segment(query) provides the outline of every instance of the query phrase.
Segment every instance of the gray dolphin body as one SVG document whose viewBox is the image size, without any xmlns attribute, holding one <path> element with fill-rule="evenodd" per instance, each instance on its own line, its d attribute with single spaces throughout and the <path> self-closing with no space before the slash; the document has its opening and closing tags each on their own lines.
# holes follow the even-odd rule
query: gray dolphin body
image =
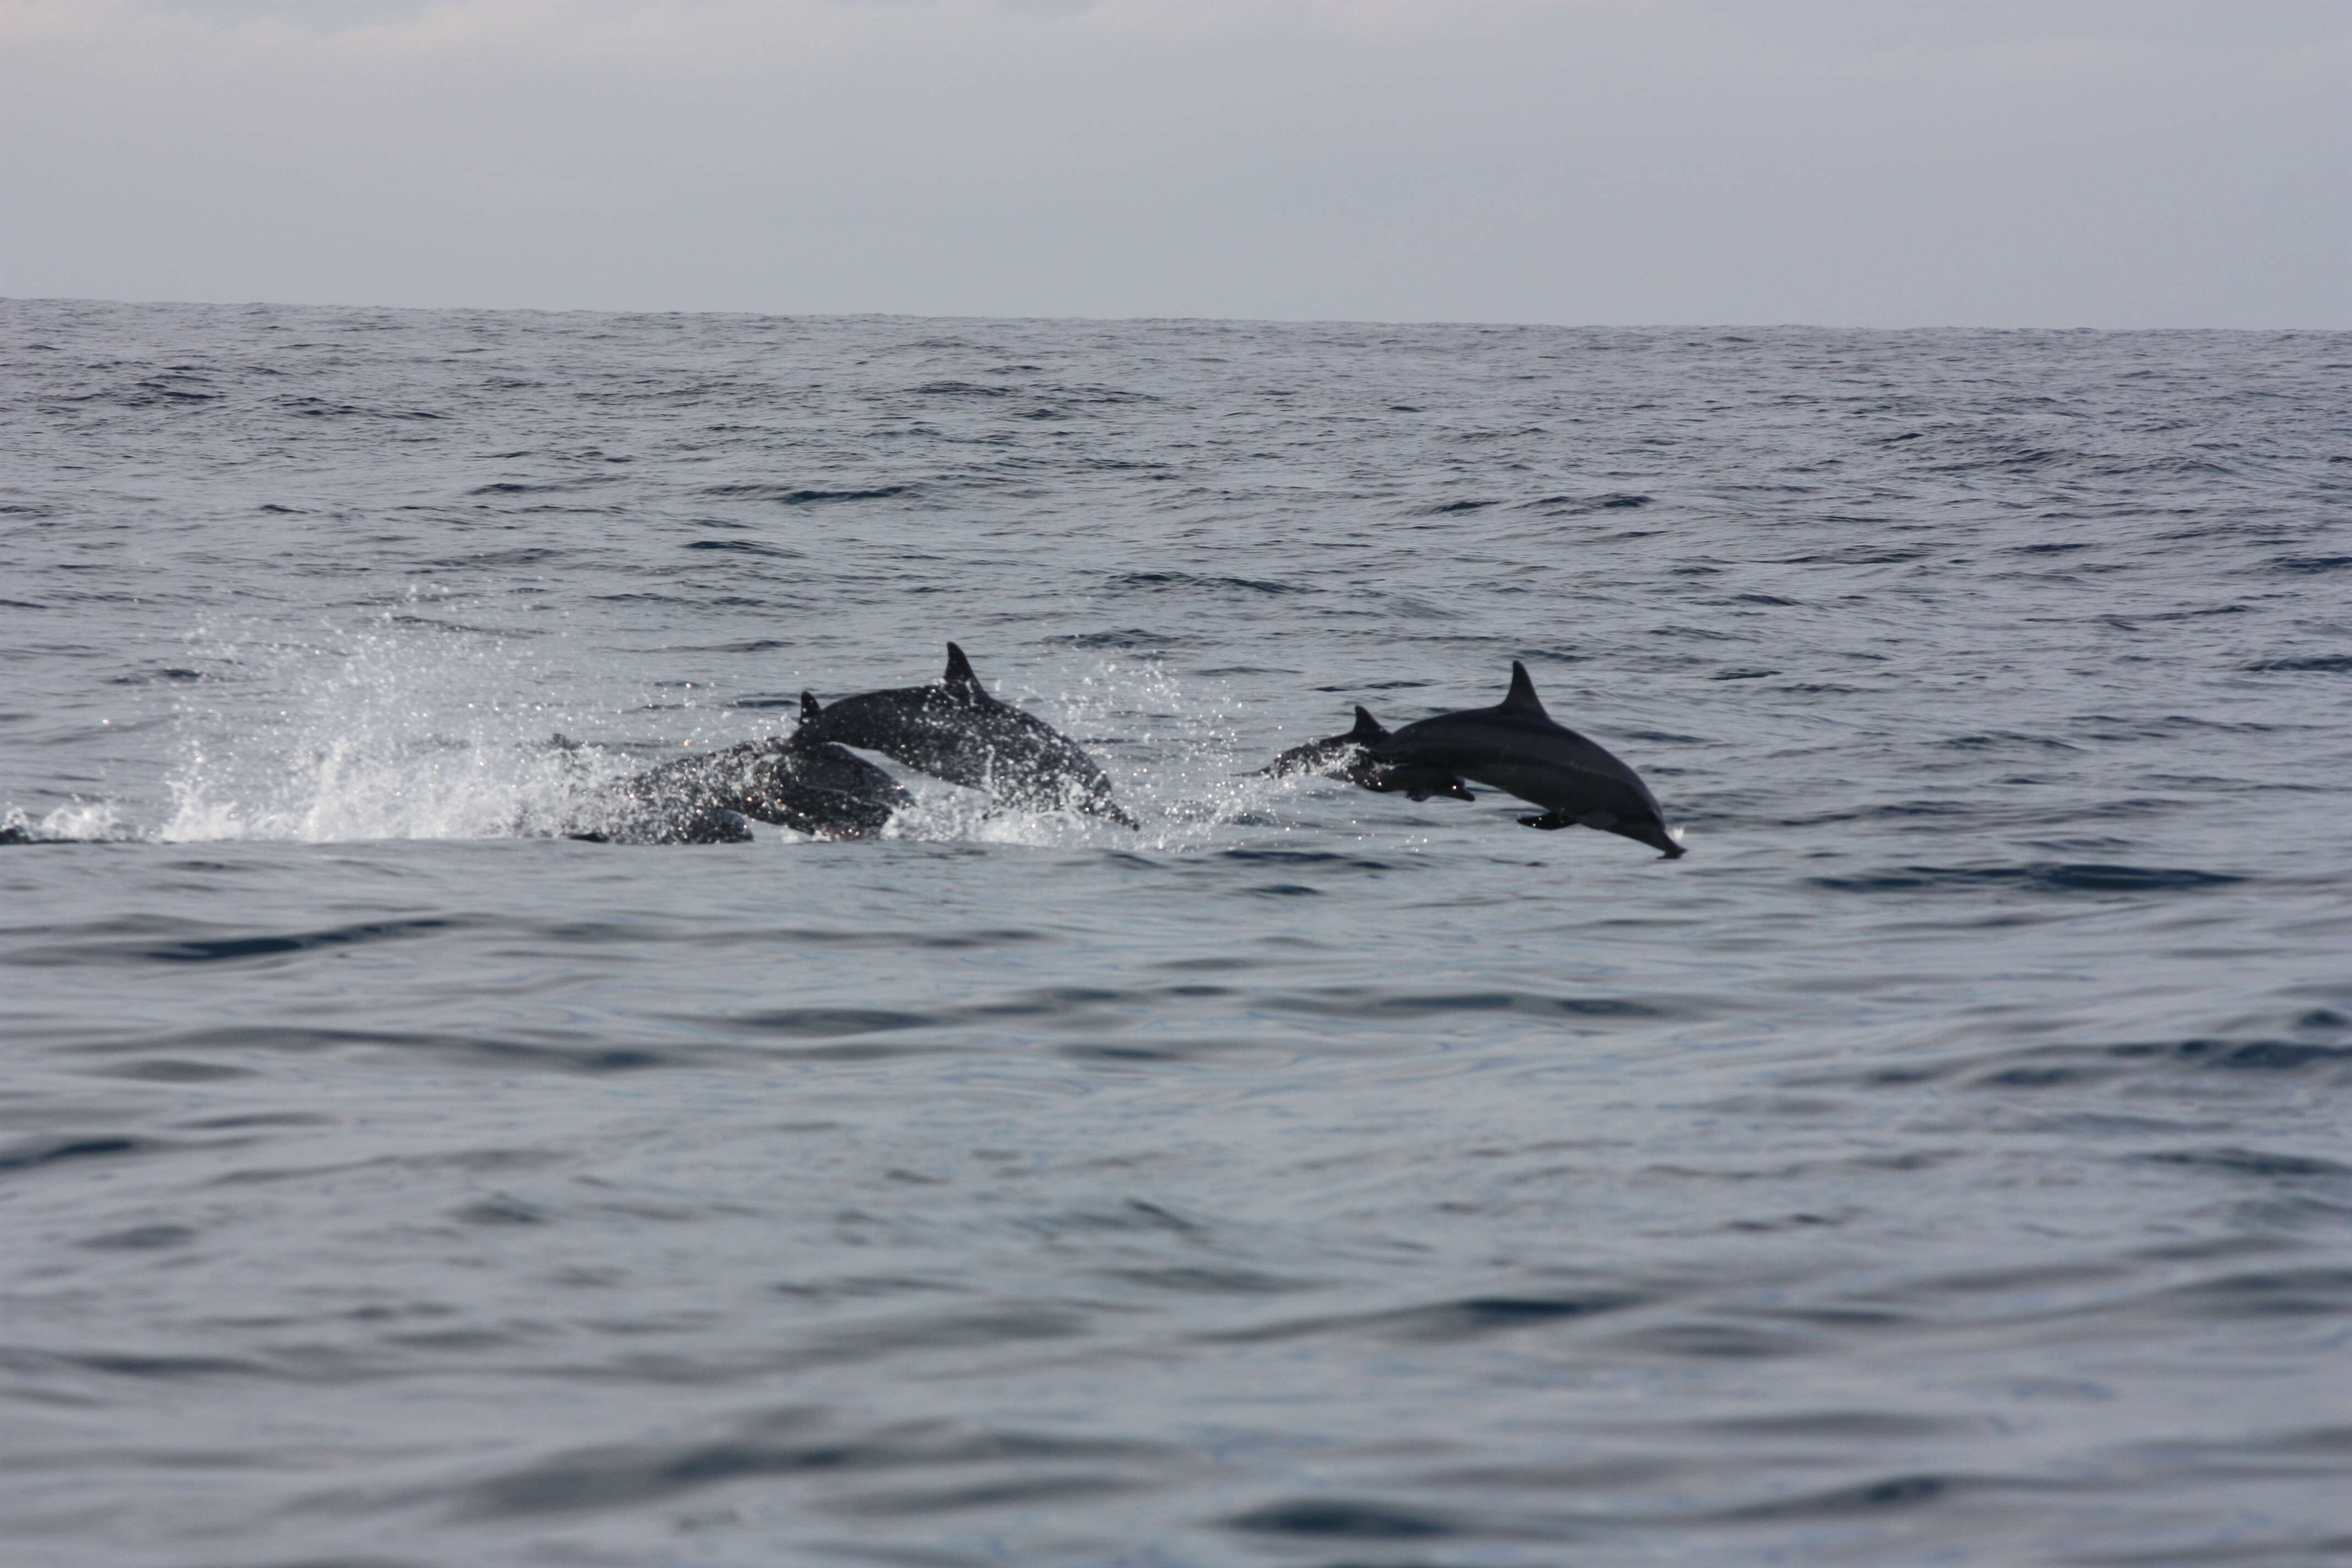
<svg viewBox="0 0 2352 1568">
<path fill-rule="evenodd" d="M 1343 780 L 1376 793 L 1403 793 L 1417 803 L 1436 795 L 1468 801 L 1475 798 L 1454 773 L 1416 763 L 1382 761 L 1372 750 L 1389 739 L 1390 733 L 1361 706 L 1356 707 L 1356 725 L 1347 733 L 1320 739 L 1286 751 L 1255 775 L 1278 777 L 1306 773 Z"/>
<path fill-rule="evenodd" d="M 751 836 L 748 821 L 766 822 L 825 838 L 860 838 L 879 831 L 896 810 L 913 805 L 912 798 L 885 772 L 839 746 L 811 741 L 798 733 L 790 738 L 746 743 L 664 764 L 617 785 L 602 804 L 588 830 L 572 836 L 602 841 L 643 844 L 698 844 L 747 841 Z"/>
<path fill-rule="evenodd" d="M 1007 804 L 1032 809 L 1067 809 L 1099 816 L 1132 828 L 1137 823 L 1118 805 L 1103 770 L 1082 749 L 1042 721 L 986 693 L 962 651 L 950 642 L 944 677 L 931 685 L 864 693 L 822 707 L 803 694 L 803 720 L 794 739 L 867 749 L 948 782 L 977 788 Z"/>
<path fill-rule="evenodd" d="M 1525 826 L 1550 830 L 1579 825 L 1629 837 L 1679 858 L 1685 851 L 1669 832 L 1658 802 L 1634 771 L 1599 744 L 1553 721 L 1542 707 L 1524 666 L 1514 661 L 1512 682 L 1505 700 L 1495 707 L 1448 713 L 1403 726 L 1370 748 L 1380 760 L 1443 770 L 1495 787 L 1546 808 L 1542 816 L 1519 818 Z"/>
</svg>

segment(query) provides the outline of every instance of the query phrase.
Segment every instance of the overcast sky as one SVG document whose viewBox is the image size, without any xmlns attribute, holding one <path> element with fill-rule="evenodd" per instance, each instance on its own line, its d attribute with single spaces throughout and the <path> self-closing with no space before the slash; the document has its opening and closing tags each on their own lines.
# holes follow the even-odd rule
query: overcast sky
<svg viewBox="0 0 2352 1568">
<path fill-rule="evenodd" d="M 0 296 L 514 307 L 1622 323 L 2352 327 L 2352 2 L 2329 0 L 0 0 Z"/>
</svg>

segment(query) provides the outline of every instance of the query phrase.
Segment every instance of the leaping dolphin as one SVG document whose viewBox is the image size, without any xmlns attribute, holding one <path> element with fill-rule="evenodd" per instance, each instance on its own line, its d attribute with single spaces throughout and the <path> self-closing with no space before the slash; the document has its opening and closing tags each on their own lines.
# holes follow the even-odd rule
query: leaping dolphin
<svg viewBox="0 0 2352 1568">
<path fill-rule="evenodd" d="M 1475 798 L 1458 777 L 1447 771 L 1416 763 L 1381 761 L 1373 752 L 1391 735 L 1362 706 L 1357 706 L 1355 725 L 1349 732 L 1313 741 L 1282 752 L 1255 776 L 1279 777 L 1306 773 L 1343 780 L 1376 793 L 1402 793 L 1417 803 L 1436 795 L 1466 801 Z"/>
<path fill-rule="evenodd" d="M 1630 837 L 1677 858 L 1686 851 L 1670 832 L 1656 799 L 1633 769 L 1597 743 L 1551 721 L 1542 706 L 1524 666 L 1515 661 L 1508 694 L 1495 707 L 1444 714 L 1404 726 L 1368 747 L 1375 757 L 1391 763 L 1436 769 L 1495 787 L 1546 808 L 1543 815 L 1519 818 L 1522 825 L 1549 830 L 1579 825 Z"/>
<path fill-rule="evenodd" d="M 700 844 L 746 841 L 751 837 L 747 819 L 783 826 L 816 837 L 863 838 L 881 830 L 894 811 L 913 805 L 912 797 L 884 771 L 841 747 L 796 735 L 740 745 L 667 763 L 619 784 L 572 836 L 602 841 L 644 844 Z"/>
<path fill-rule="evenodd" d="M 961 648 L 950 642 L 945 674 L 934 684 L 860 694 L 823 706 L 803 693 L 803 717 L 795 740 L 828 742 L 872 751 L 949 782 L 981 789 L 1003 803 L 1032 809 L 1070 809 L 1103 816 L 1130 828 L 1138 825 L 1116 802 L 1103 770 L 1079 747 L 1039 719 L 992 696 L 983 689 Z"/>
</svg>

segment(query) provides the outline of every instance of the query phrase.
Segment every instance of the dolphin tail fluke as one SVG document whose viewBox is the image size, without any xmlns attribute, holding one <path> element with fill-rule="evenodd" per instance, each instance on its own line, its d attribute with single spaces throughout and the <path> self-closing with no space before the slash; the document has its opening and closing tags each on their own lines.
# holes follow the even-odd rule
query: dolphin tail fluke
<svg viewBox="0 0 2352 1568">
<path fill-rule="evenodd" d="M 1522 663 L 1515 660 L 1512 665 L 1512 679 L 1508 691 L 1500 707 L 1507 710 L 1520 711 L 1543 717 L 1545 710 L 1538 697 L 1531 679 Z"/>
<path fill-rule="evenodd" d="M 966 655 L 955 643 L 947 644 L 948 660 L 941 684 L 952 689 L 979 693 L 982 689 Z"/>
</svg>

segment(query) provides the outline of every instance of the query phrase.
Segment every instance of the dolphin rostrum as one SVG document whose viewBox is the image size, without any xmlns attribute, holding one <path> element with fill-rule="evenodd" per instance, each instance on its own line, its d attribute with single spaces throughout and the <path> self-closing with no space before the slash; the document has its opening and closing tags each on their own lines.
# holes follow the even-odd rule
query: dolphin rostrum
<svg viewBox="0 0 2352 1568">
<path fill-rule="evenodd" d="M 1373 751 L 1391 735 L 1362 706 L 1356 707 L 1356 725 L 1348 732 L 1307 742 L 1282 752 L 1255 776 L 1281 777 L 1300 773 L 1312 773 L 1342 780 L 1377 793 L 1403 793 L 1417 803 L 1436 795 L 1466 801 L 1475 799 L 1459 777 L 1445 770 L 1416 763 L 1381 761 Z"/>
<path fill-rule="evenodd" d="M 795 739 L 863 748 L 951 783 L 982 789 L 1002 802 L 1028 809 L 1070 809 L 1099 816 L 1132 828 L 1137 823 L 1118 805 L 1103 770 L 1080 748 L 1041 720 L 987 693 L 961 649 L 950 642 L 946 672 L 931 685 L 868 692 L 821 706 L 804 693 L 803 718 Z"/>
<path fill-rule="evenodd" d="M 896 810 L 913 805 L 912 798 L 887 773 L 841 747 L 798 735 L 743 744 L 666 763 L 616 785 L 596 810 L 583 818 L 577 837 L 635 844 L 698 844 L 747 841 L 751 836 L 746 818 L 782 826 L 821 838 L 859 838 L 878 832 Z"/>
<path fill-rule="evenodd" d="M 1524 825 L 1547 830 L 1580 825 L 1632 838 L 1677 858 L 1686 851 L 1667 828 L 1658 801 L 1633 769 L 1597 743 L 1553 721 L 1544 710 L 1524 666 L 1515 660 L 1508 695 L 1496 706 L 1444 714 L 1404 726 L 1370 747 L 1373 755 L 1386 762 L 1438 769 L 1502 790 L 1546 808 L 1543 815 L 1518 819 Z"/>
</svg>

